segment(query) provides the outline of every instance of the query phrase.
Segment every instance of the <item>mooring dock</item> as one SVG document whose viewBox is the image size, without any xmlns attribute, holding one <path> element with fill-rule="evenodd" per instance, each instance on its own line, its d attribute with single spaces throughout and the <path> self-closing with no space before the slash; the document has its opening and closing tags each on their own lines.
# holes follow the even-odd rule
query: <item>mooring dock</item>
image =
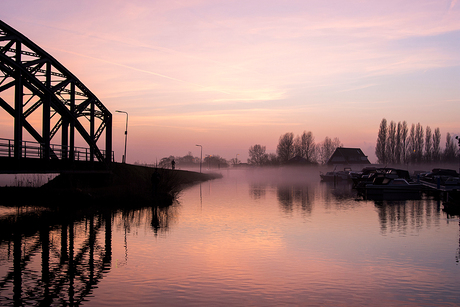
<svg viewBox="0 0 460 307">
<path fill-rule="evenodd" d="M 436 183 L 432 183 L 424 181 L 420 181 L 420 182 L 423 186 L 424 191 L 430 193 L 432 193 L 436 195 L 443 200 L 455 203 L 457 203 L 460 208 L 460 185 L 443 185 L 439 183 L 441 182 Z"/>
</svg>

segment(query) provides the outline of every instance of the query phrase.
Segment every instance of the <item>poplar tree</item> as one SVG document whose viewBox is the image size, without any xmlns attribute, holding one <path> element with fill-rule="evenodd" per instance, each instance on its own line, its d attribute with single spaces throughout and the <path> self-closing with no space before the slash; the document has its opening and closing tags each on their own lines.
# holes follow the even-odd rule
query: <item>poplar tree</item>
<svg viewBox="0 0 460 307">
<path fill-rule="evenodd" d="M 396 138 L 395 157 L 395 163 L 400 164 L 401 160 L 401 151 L 402 143 L 401 145 L 402 131 L 402 127 L 401 122 L 398 122 L 397 127 L 396 134 Z"/>
<path fill-rule="evenodd" d="M 441 140 L 441 136 L 440 129 L 438 128 L 436 128 L 432 137 L 433 139 L 433 143 L 432 158 L 433 162 L 437 162 L 440 160 L 441 156 L 441 150 L 440 146 Z"/>
<path fill-rule="evenodd" d="M 377 142 L 375 150 L 375 153 L 379 163 L 385 164 L 387 162 L 386 153 L 387 130 L 387 121 L 384 117 L 381 122 L 378 134 Z"/>
<path fill-rule="evenodd" d="M 416 139 L 415 124 L 412 124 L 411 127 L 408 142 L 408 158 L 411 163 L 414 163 L 416 160 Z"/>
<path fill-rule="evenodd" d="M 425 137 L 425 161 L 428 162 L 432 162 L 432 153 L 433 149 L 432 134 L 431 129 L 428 125 L 426 128 Z"/>
<path fill-rule="evenodd" d="M 396 125 L 393 120 L 392 122 L 391 120 L 389 127 L 388 125 L 388 138 L 386 144 L 386 157 L 387 163 L 392 163 L 396 161 L 395 157 L 396 137 Z"/>
<path fill-rule="evenodd" d="M 447 162 L 453 162 L 456 160 L 457 150 L 456 145 L 453 138 L 451 137 L 450 133 L 447 133 L 446 138 L 446 144 L 444 152 L 444 160 Z"/>
<path fill-rule="evenodd" d="M 408 131 L 408 127 L 406 121 L 403 121 L 401 129 L 401 152 L 403 156 L 402 158 L 404 163 L 407 163 L 408 155 L 407 156 L 407 151 L 408 143 L 407 145 Z"/>
<path fill-rule="evenodd" d="M 422 161 L 423 156 L 424 140 L 424 135 L 423 126 L 419 123 L 418 122 L 416 126 L 415 137 L 415 158 L 417 163 L 421 163 Z"/>
</svg>

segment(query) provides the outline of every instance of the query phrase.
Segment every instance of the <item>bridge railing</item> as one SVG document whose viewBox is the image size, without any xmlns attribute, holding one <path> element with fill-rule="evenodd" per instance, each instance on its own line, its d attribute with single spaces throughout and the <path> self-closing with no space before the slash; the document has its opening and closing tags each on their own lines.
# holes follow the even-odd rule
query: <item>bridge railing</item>
<svg viewBox="0 0 460 307">
<path fill-rule="evenodd" d="M 36 142 L 26 141 L 22 141 L 21 148 L 22 146 L 22 158 L 29 158 L 44 159 L 44 145 L 40 143 Z M 8 139 L 0 138 L 0 157 L 7 157 L 14 158 L 14 140 Z M 91 155 L 89 148 L 79 147 L 74 147 L 74 161 L 90 161 Z M 50 144 L 50 148 L 59 159 L 63 159 L 63 157 L 70 155 L 70 147 L 61 145 L 54 144 Z M 114 153 L 112 150 L 111 157 L 111 161 L 114 162 Z M 105 157 L 105 151 L 103 150 L 101 152 Z"/>
</svg>

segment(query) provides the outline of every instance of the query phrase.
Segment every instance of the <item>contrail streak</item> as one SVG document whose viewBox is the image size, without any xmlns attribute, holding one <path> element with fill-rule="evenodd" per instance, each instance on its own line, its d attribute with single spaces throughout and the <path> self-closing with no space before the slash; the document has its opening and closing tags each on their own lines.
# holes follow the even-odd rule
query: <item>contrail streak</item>
<svg viewBox="0 0 460 307">
<path fill-rule="evenodd" d="M 114 65 L 125 68 L 140 72 L 149 74 L 164 78 L 183 83 L 191 85 L 204 89 L 208 88 L 209 90 L 209 86 L 206 86 L 190 82 L 180 79 L 172 77 L 158 73 L 143 69 L 141 69 L 127 65 L 95 57 L 66 50 L 54 48 L 50 48 L 48 49 L 52 49 L 67 53 L 76 55 L 82 57 L 88 58 Z M 220 90 L 214 90 L 210 89 L 210 91 L 214 91 L 219 92 L 226 94 L 230 94 L 230 93 Z"/>
</svg>

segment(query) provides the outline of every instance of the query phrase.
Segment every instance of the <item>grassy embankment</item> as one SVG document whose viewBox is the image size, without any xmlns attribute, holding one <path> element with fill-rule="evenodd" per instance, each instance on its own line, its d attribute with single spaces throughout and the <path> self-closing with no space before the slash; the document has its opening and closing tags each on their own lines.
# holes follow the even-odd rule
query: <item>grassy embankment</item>
<svg viewBox="0 0 460 307">
<path fill-rule="evenodd" d="M 158 203 L 169 203 L 176 198 L 180 191 L 188 185 L 213 179 L 220 178 L 221 174 L 211 174 L 169 169 L 159 169 L 136 165 L 113 163 L 109 171 L 100 173 L 63 173 L 39 188 L 13 187 L 3 189 L 3 198 L 15 203 L 35 202 L 37 205 L 51 203 L 69 204 L 86 202 L 90 203 L 109 204 L 123 203 L 128 205 L 141 202 Z"/>
</svg>

